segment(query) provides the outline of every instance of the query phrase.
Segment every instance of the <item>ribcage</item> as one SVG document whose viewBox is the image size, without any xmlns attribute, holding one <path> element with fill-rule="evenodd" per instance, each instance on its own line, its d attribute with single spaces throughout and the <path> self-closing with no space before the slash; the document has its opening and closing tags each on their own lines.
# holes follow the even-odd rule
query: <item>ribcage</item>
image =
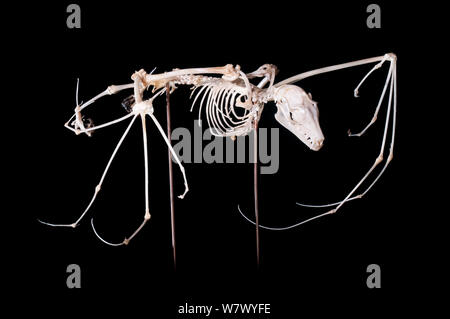
<svg viewBox="0 0 450 319">
<path fill-rule="evenodd" d="M 190 97 L 195 96 L 191 109 L 191 112 L 196 103 L 199 99 L 199 120 L 201 120 L 201 113 L 203 109 L 205 110 L 206 118 L 212 134 L 218 136 L 238 136 L 247 134 L 252 128 L 252 114 L 251 109 L 240 106 L 240 102 L 244 102 L 248 99 L 246 87 L 237 83 L 224 80 L 220 78 L 204 77 L 197 77 L 197 82 Z"/>
</svg>

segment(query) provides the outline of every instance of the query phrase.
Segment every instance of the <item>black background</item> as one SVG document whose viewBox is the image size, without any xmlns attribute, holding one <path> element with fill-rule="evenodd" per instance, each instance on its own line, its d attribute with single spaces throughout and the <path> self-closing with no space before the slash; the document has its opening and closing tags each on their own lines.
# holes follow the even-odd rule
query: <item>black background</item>
<svg viewBox="0 0 450 319">
<path fill-rule="evenodd" d="M 26 135 L 16 134 L 15 154 L 26 182 L 14 184 L 16 207 L 23 211 L 22 228 L 13 231 L 22 248 L 15 251 L 9 262 L 16 271 L 12 277 L 18 297 L 33 302 L 35 312 L 56 313 L 60 310 L 136 311 L 151 317 L 159 312 L 170 318 L 175 317 L 178 306 L 184 303 L 218 305 L 222 303 L 272 303 L 270 318 L 300 317 L 307 308 L 319 313 L 385 314 L 390 305 L 401 311 L 411 305 L 398 300 L 414 290 L 421 278 L 410 276 L 419 236 L 410 225 L 417 219 L 414 184 L 421 176 L 411 161 L 410 147 L 414 142 L 410 109 L 415 107 L 410 67 L 415 62 L 408 48 L 414 45 L 416 30 L 407 22 L 408 8 L 381 2 L 382 29 L 369 29 L 366 25 L 366 2 L 347 4 L 277 2 L 244 6 L 243 2 L 201 3 L 112 2 L 95 4 L 83 1 L 81 5 L 81 29 L 67 29 L 67 3 L 26 6 L 20 9 L 23 18 L 16 24 L 27 38 L 14 38 L 14 45 L 25 57 L 20 59 L 27 70 L 21 77 L 29 93 L 23 107 L 29 114 L 22 120 L 30 129 Z M 112 151 L 126 126 L 122 123 L 95 133 L 93 137 L 77 136 L 63 127 L 74 108 L 76 79 L 80 78 L 80 100 L 86 101 L 112 84 L 129 83 L 131 74 L 141 68 L 162 72 L 177 68 L 239 64 L 246 73 L 265 63 L 276 64 L 280 70 L 277 80 L 320 67 L 381 55 L 392 51 L 398 55 L 398 114 L 394 160 L 380 180 L 364 199 L 348 203 L 336 214 L 284 232 L 261 231 L 261 267 L 256 271 L 254 228 L 237 213 L 238 203 L 250 217 L 253 207 L 253 164 L 184 164 L 191 189 L 184 200 L 176 200 L 177 268 L 174 272 L 172 256 L 166 146 L 153 124 L 148 124 L 150 169 L 150 209 L 152 218 L 145 228 L 129 245 L 116 248 L 104 245 L 93 234 L 89 221 L 93 216 L 98 230 L 109 241 L 120 242 L 138 226 L 144 214 L 144 188 L 141 128 L 138 121 L 125 141 L 110 170 L 98 199 L 78 228 L 51 228 L 38 223 L 37 219 L 55 223 L 71 223 L 77 218 L 89 201 Z M 296 84 L 308 91 L 319 104 L 321 125 L 326 141 L 320 152 L 312 152 L 274 119 L 275 105 L 268 103 L 259 127 L 280 127 L 280 167 L 276 175 L 260 175 L 260 222 L 265 225 L 284 226 L 325 211 L 298 207 L 294 202 L 321 203 L 341 200 L 372 164 L 378 154 L 384 126 L 385 104 L 375 125 L 362 138 L 348 138 L 347 130 L 357 131 L 370 121 L 388 70 L 387 64 L 365 83 L 357 100 L 353 96 L 353 89 L 372 66 L 366 65 L 313 77 Z M 189 89 L 180 87 L 172 96 L 172 127 L 187 127 L 192 131 L 196 113 L 190 113 Z M 105 98 L 92 107 L 89 116 L 99 123 L 124 115 L 120 102 L 127 94 Z M 80 265 L 82 289 L 66 288 L 66 266 L 73 263 Z M 382 271 L 382 289 L 368 289 L 366 266 L 379 263 Z M 155 115 L 165 127 L 165 105 L 161 99 L 155 106 Z M 175 191 L 178 195 L 184 189 L 178 168 L 174 165 Z"/>
</svg>

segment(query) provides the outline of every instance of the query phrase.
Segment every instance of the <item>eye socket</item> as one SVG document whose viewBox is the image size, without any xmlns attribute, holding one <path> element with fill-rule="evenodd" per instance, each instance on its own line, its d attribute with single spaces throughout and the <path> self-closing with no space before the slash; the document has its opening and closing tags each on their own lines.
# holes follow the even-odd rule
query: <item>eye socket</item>
<svg viewBox="0 0 450 319">
<path fill-rule="evenodd" d="M 291 120 L 292 120 L 298 123 L 299 124 L 304 120 L 306 112 L 305 111 L 303 108 L 297 108 L 293 110 L 292 110 L 289 112 Z M 295 114 L 295 119 L 294 117 Z"/>
</svg>

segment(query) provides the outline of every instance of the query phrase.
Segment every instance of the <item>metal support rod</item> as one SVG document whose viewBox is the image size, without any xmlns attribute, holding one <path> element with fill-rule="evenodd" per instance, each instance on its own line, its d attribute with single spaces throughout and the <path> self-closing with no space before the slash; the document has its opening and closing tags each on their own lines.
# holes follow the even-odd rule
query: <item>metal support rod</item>
<svg viewBox="0 0 450 319">
<path fill-rule="evenodd" d="M 259 219 L 258 196 L 258 122 L 259 121 L 255 120 L 254 125 L 254 203 L 255 215 L 256 237 L 256 250 L 257 266 L 259 269 L 260 259 L 260 249 L 259 226 Z"/>
<path fill-rule="evenodd" d="M 173 253 L 174 267 L 176 270 L 176 250 L 175 229 L 175 225 L 174 202 L 173 178 L 172 156 L 170 149 L 168 151 L 169 180 L 170 194 L 170 199 L 171 221 L 171 229 L 172 243 Z M 170 87 L 169 82 L 166 85 L 166 100 L 167 122 L 167 137 L 170 144 L 171 142 L 171 126 L 170 103 Z"/>
</svg>

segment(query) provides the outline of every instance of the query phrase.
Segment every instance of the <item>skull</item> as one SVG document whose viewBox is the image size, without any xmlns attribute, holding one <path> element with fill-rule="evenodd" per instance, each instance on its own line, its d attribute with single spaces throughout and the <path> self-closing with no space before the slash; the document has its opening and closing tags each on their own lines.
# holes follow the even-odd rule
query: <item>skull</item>
<svg viewBox="0 0 450 319">
<path fill-rule="evenodd" d="M 282 125 L 294 134 L 305 144 L 311 149 L 317 151 L 321 148 L 324 140 L 324 137 L 319 124 L 319 113 L 317 103 L 311 99 L 311 95 L 306 93 L 302 88 L 294 85 L 282 85 L 274 89 L 273 97 L 277 107 L 277 112 L 275 115 L 276 120 Z"/>
</svg>

